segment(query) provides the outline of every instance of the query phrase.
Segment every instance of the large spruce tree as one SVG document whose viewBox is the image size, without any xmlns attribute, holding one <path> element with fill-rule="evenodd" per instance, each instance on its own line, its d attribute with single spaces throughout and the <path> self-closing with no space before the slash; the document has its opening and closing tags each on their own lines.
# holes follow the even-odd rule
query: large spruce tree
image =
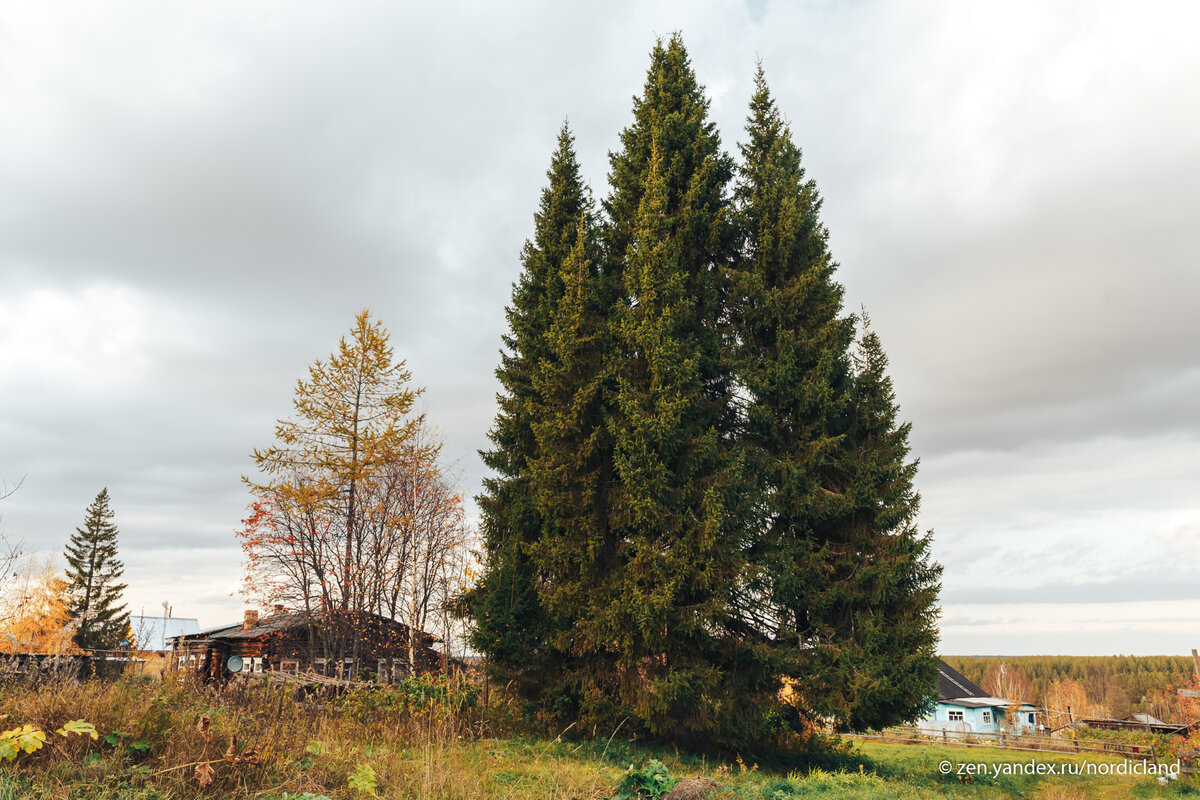
<svg viewBox="0 0 1200 800">
<path fill-rule="evenodd" d="M 782 722 L 831 718 L 844 729 L 886 724 L 913 717 L 933 686 L 934 611 L 939 572 L 915 526 L 914 472 L 878 338 L 868 331 L 854 350 L 856 318 L 844 312 L 816 191 L 759 72 L 737 184 L 730 194 L 735 164 L 724 152 L 682 42 L 677 36 L 656 45 L 633 119 L 610 158 L 610 191 L 598 223 L 564 127 L 508 314 L 510 328 L 498 374 L 503 387 L 482 503 L 487 569 L 470 598 L 477 625 L 475 644 L 488 652 L 493 670 L 544 713 L 605 730 L 617 724 L 688 745 L 747 746 L 779 733 Z"/>
<path fill-rule="evenodd" d="M 859 354 L 852 353 L 855 319 L 843 312 L 841 290 L 819 216 L 821 202 L 814 183 L 805 177 L 800 154 L 776 108 L 759 67 L 735 196 L 744 249 L 734 275 L 730 318 L 737 378 L 748 394 L 743 436 L 758 503 L 747 546 L 748 580 L 736 606 L 746 625 L 771 642 L 784 674 L 796 676 L 795 711 L 831 718 L 843 727 L 860 728 L 913 718 L 935 681 L 933 609 L 939 570 L 928 562 L 927 543 L 913 528 L 917 498 L 911 486 L 916 464 L 906 463 L 908 426 L 899 424 L 878 338 L 867 332 Z"/>
<path fill-rule="evenodd" d="M 825 701 L 833 689 L 827 674 L 818 674 L 823 685 L 813 686 L 815 671 L 803 662 L 836 642 L 836 636 L 823 625 L 824 607 L 829 601 L 829 523 L 836 497 L 830 486 L 830 467 L 849 406 L 851 375 L 847 350 L 853 338 L 853 320 L 842 314 L 842 289 L 834 280 L 835 265 L 827 249 L 827 233 L 819 219 L 820 199 L 813 182 L 806 179 L 799 152 L 770 95 L 759 66 L 735 194 L 742 253 L 733 271 L 730 311 L 731 359 L 747 400 L 741 436 L 756 503 L 747 533 L 745 555 L 754 568 L 736 599 L 737 615 L 754 635 L 770 642 L 781 671 L 807 676 L 799 691 L 790 695 L 798 713 L 830 713 Z"/>
<path fill-rule="evenodd" d="M 708 116 L 708 103 L 678 36 L 655 46 L 643 94 L 634 104 L 634 123 L 621 134 L 622 149 L 612 155 L 606 233 L 607 256 L 621 293 L 613 318 L 615 397 L 610 426 L 614 441 L 614 486 L 609 499 L 617 549 L 614 565 L 586 613 L 591 637 L 615 650 L 617 697 L 623 713 L 641 722 L 651 733 L 688 741 L 738 742 L 755 739 L 763 733 L 761 706 L 777 687 L 774 675 L 762 668 L 766 651 L 733 627 L 730 599 L 743 580 L 741 537 L 746 489 L 736 445 L 732 378 L 721 331 L 727 269 L 737 250 L 727 188 L 734 169 Z"/>
<path fill-rule="evenodd" d="M 535 233 L 522 252 L 523 269 L 507 312 L 509 329 L 496 373 L 501 385 L 498 414 L 489 436 L 494 448 L 480 454 L 495 476 L 486 479 L 480 498 L 486 567 L 480 583 L 468 598 L 475 621 L 474 645 L 487 653 L 493 674 L 512 683 L 519 694 L 538 699 L 546 688 L 545 676 L 555 670 L 560 659 L 553 642 L 554 625 L 547 615 L 539 590 L 545 583 L 529 552 L 543 537 L 547 521 L 555 516 L 541 504 L 533 481 L 535 464 L 539 462 L 538 440 L 534 430 L 536 415 L 545 411 L 546 404 L 539 396 L 546 379 L 539 372 L 556 360 L 552 331 L 564 292 L 563 273 L 573 258 L 587 260 L 594 215 L 588 190 L 584 184 L 568 125 L 562 125 L 535 220 Z"/>
<path fill-rule="evenodd" d="M 127 585 L 119 582 L 123 574 L 123 564 L 117 557 L 117 527 L 113 521 L 115 515 L 109 506 L 109 495 L 105 487 L 86 508 L 83 528 L 77 528 L 66 546 L 64 556 L 68 566 L 66 574 L 70 599 L 68 608 L 69 624 L 75 627 L 74 642 L 81 648 L 87 650 L 116 650 L 130 638 L 129 614 L 120 598 Z"/>
</svg>

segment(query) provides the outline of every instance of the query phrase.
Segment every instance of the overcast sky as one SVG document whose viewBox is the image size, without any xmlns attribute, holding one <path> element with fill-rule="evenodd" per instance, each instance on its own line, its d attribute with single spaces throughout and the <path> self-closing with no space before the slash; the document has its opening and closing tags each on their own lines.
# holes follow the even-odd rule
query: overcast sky
<svg viewBox="0 0 1200 800">
<path fill-rule="evenodd" d="M 586 175 L 598 197 L 606 193 L 607 156 L 630 117 L 656 36 L 681 31 L 728 150 L 740 140 L 758 57 L 825 201 L 823 212 L 850 308 L 867 307 L 887 349 L 903 415 L 912 422 L 924 527 L 935 530 L 934 556 L 945 565 L 941 649 L 947 653 L 1184 653 L 1200 645 L 1200 268 L 1200 48 L 1200 6 L 1190 3 L 952 3 L 612 2 L 588 11 L 565 3 L 162 2 L 36 3 L 0 0 L 0 480 L 25 484 L 0 506 L 4 533 L 44 552 L 58 552 L 102 486 L 112 495 L 133 612 L 157 613 L 163 600 L 206 626 L 240 618 L 240 553 L 233 534 L 244 512 L 251 449 L 271 443 L 275 418 L 290 414 L 294 384 L 314 359 L 328 355 L 364 306 L 390 329 L 471 496 L 479 492 L 504 313 L 560 122 L 570 119 Z"/>
</svg>

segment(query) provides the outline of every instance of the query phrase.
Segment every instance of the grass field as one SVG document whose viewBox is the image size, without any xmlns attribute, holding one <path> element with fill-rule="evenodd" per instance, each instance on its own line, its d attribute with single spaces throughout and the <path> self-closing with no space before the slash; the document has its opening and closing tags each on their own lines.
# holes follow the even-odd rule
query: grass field
<svg viewBox="0 0 1200 800">
<path fill-rule="evenodd" d="M 0 728 L 31 724 L 48 733 L 46 745 L 0 765 L 0 800 L 192 800 L 196 798 L 260 798 L 264 800 L 347 800 L 373 797 L 466 800 L 477 798 L 603 798 L 621 796 L 618 788 L 632 773 L 649 774 L 659 761 L 672 776 L 707 776 L 722 785 L 713 798 L 879 798 L 1033 798 L 1043 800 L 1200 797 L 1200 790 L 1178 781 L 1164 786 L 1153 779 L 1118 776 L 1045 776 L 1007 773 L 1024 764 L 1083 764 L 1085 757 L 946 747 L 844 742 L 818 754 L 783 754 L 760 758 L 747 752 L 729 764 L 624 740 L 513 736 L 516 725 L 504 723 L 504 708 L 479 711 L 463 688 L 423 682 L 383 694 L 366 694 L 330 704 L 302 703 L 266 684 L 219 696 L 186 684 L 125 682 L 45 689 L 9 688 L 0 691 Z M 68 720 L 82 718 L 94 724 L 98 735 L 61 737 L 52 731 Z M 976 764 L 986 774 L 960 774 L 959 764 Z M 201 779 L 204 769 L 211 769 L 211 783 Z M 1101 757 L 1091 763 L 1125 763 Z M 951 763 L 950 774 L 943 774 L 942 761 Z"/>
</svg>

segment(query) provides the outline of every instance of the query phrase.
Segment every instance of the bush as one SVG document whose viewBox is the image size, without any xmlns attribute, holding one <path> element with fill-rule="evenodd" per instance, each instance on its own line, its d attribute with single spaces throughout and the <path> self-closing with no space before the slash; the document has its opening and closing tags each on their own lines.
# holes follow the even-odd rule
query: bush
<svg viewBox="0 0 1200 800">
<path fill-rule="evenodd" d="M 657 800 L 671 790 L 679 780 L 671 775 L 668 769 L 657 760 L 651 760 L 640 770 L 636 771 L 631 767 L 618 786 L 611 800 Z"/>
<path fill-rule="evenodd" d="M 342 713 L 349 718 L 367 724 L 381 715 L 404 715 L 441 722 L 457 719 L 476 708 L 481 692 L 479 687 L 463 676 L 449 676 L 426 674 L 407 678 L 397 685 L 355 689 L 348 693 L 341 704 Z"/>
<path fill-rule="evenodd" d="M 1139 746 L 1148 748 L 1152 747 L 1156 755 L 1161 758 L 1166 758 L 1173 754 L 1178 737 L 1169 735 L 1152 733 L 1143 731 L 1121 730 L 1110 730 L 1095 728 L 1081 727 L 1076 729 L 1076 737 L 1081 740 L 1086 740 L 1096 742 Z"/>
</svg>

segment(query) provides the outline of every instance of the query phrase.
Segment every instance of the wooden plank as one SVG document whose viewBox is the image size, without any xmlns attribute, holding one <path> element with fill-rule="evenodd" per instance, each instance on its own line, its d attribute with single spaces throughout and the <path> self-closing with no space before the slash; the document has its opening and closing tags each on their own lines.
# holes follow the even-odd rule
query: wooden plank
<svg viewBox="0 0 1200 800">
<path fill-rule="evenodd" d="M 948 746 L 955 747 L 978 748 L 989 748 L 995 750 L 1005 750 L 1025 752 L 1038 752 L 1043 753 L 1060 751 L 1050 751 L 1040 748 L 1019 747 L 1013 746 L 999 747 L 993 744 L 964 741 L 951 741 Z M 1094 753 L 1129 757 L 1125 753 L 1085 747 L 1078 749 L 1079 753 Z M 887 742 L 892 741 L 888 737 L 880 736 L 856 735 L 855 738 L 871 741 Z M 935 739 L 927 742 L 941 746 L 941 742 Z M 1142 758 L 1143 754 L 1129 754 L 1137 758 Z M 1069 751 L 1064 754 L 1071 754 L 1076 751 Z"/>
<path fill-rule="evenodd" d="M 1012 738 L 1004 741 L 1001 734 L 986 732 L 956 732 L 956 737 L 951 739 L 945 730 L 939 731 L 944 735 L 939 739 L 936 731 L 926 731 L 915 728 L 891 728 L 876 735 L 854 734 L 855 738 L 874 741 L 910 744 L 934 744 L 940 746 L 984 747 L 1027 752 L 1090 753 L 1119 756 L 1127 759 L 1144 760 L 1153 757 L 1152 746 L 1097 742 L 1088 744 L 1089 740 L 1069 739 L 1052 739 L 1032 736 Z"/>
</svg>

